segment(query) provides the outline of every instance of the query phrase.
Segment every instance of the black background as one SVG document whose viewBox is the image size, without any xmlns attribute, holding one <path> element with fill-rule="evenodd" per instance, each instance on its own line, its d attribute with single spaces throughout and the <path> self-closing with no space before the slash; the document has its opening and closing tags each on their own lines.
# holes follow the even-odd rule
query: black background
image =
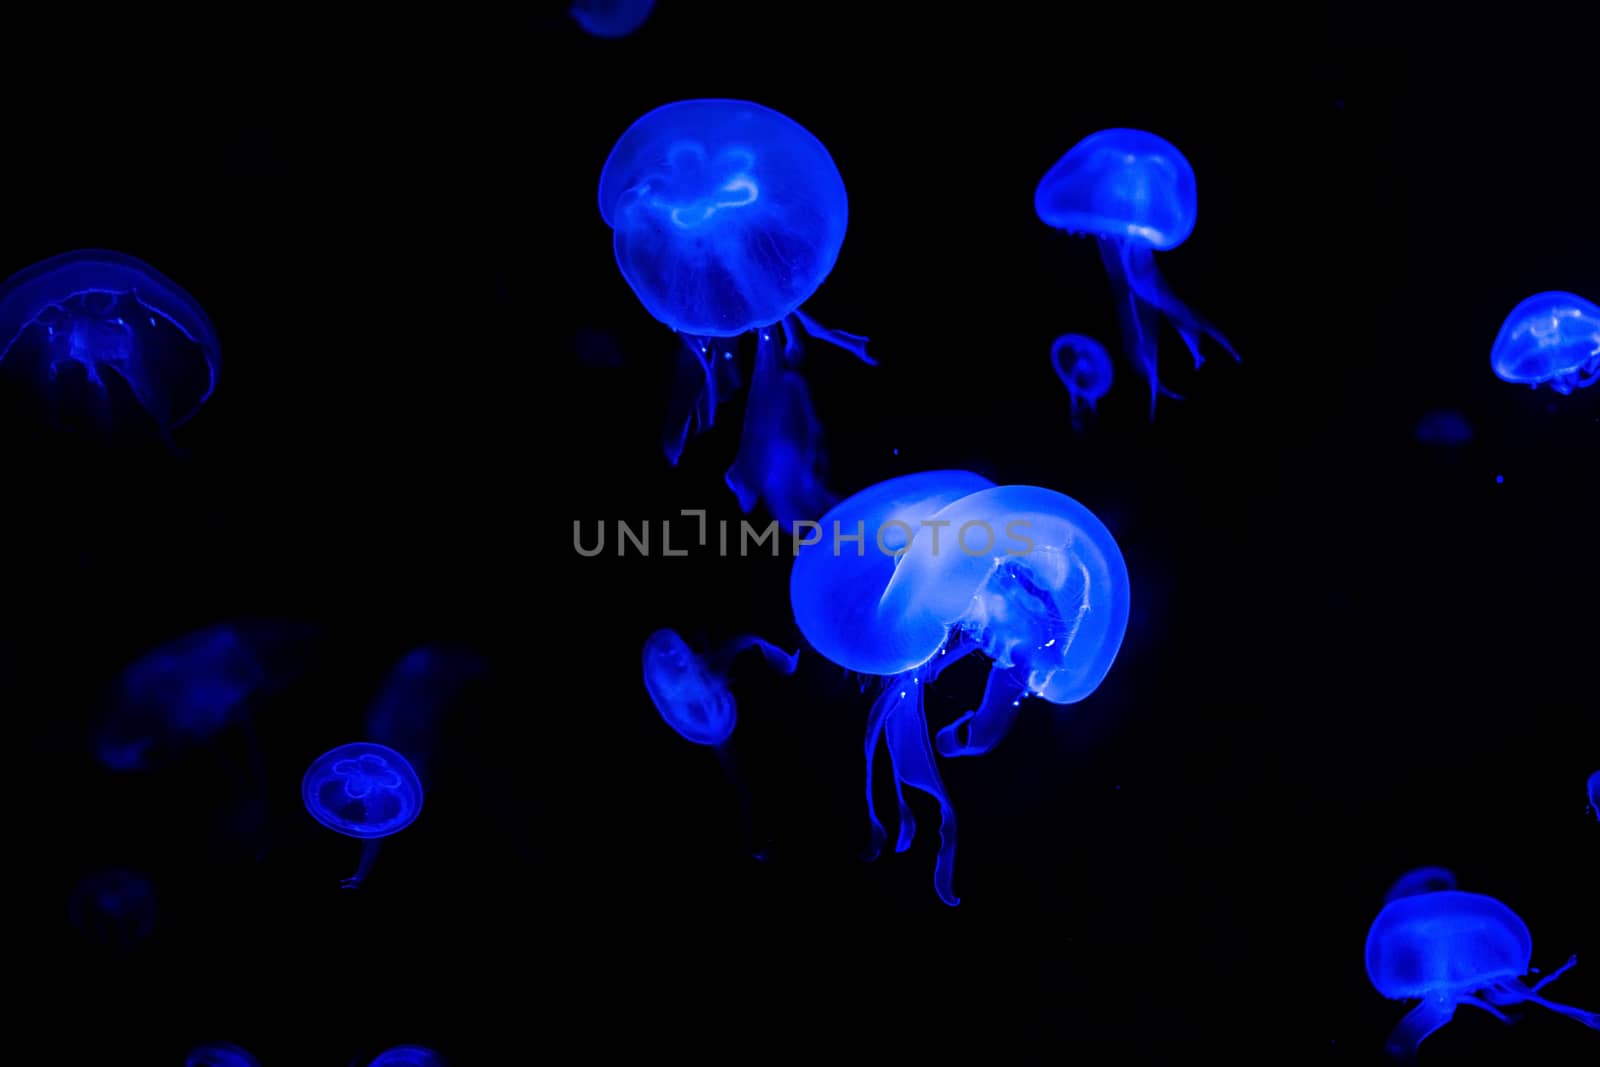
<svg viewBox="0 0 1600 1067">
<path fill-rule="evenodd" d="M 10 207 L 0 275 L 72 247 L 112 247 L 152 262 L 206 306 L 224 341 L 223 386 L 178 437 L 181 459 L 126 444 L 112 452 L 30 432 L 14 413 L 5 428 L 0 702 L 13 721 L 12 908 L 18 1044 L 75 1062 L 176 1063 L 195 1040 L 233 1039 L 272 1064 L 342 1064 L 400 1040 L 430 1044 L 463 1063 L 532 1062 L 577 1039 L 581 1058 L 681 1053 L 726 1063 L 808 1052 L 1021 1062 L 1372 1062 L 1403 1008 L 1376 995 L 1361 968 L 1362 938 L 1391 881 L 1411 866 L 1442 863 L 1528 920 L 1539 968 L 1589 954 L 1550 994 L 1600 1007 L 1595 821 L 1582 790 L 1600 759 L 1594 680 L 1600 397 L 1511 387 L 1489 373 L 1487 351 L 1506 312 L 1529 293 L 1558 287 L 1600 298 L 1593 76 L 1547 65 L 1538 50 L 1372 49 L 1359 29 L 1328 20 L 1257 48 L 1219 28 L 1067 15 L 1055 26 L 1008 7 L 955 19 L 910 7 L 875 28 L 850 8 L 666 3 L 633 38 L 590 40 L 556 13 L 362 22 L 101 23 L 18 32 L 5 166 Z M 842 494 L 901 473 L 954 466 L 1069 493 L 1111 526 L 1133 575 L 1132 627 L 1109 679 L 1079 706 L 1028 703 L 1013 735 L 991 755 L 941 766 L 962 823 L 955 910 L 932 894 L 933 808 L 911 853 L 866 864 L 860 735 L 871 694 L 810 653 L 790 681 L 741 662 L 736 744 L 772 854 L 761 864 L 740 852 L 734 796 L 712 757 L 663 725 L 638 680 L 642 639 L 664 625 L 710 643 L 744 631 L 796 648 L 784 558 L 579 558 L 572 523 L 740 517 L 721 479 L 737 445 L 740 399 L 669 469 L 657 448 L 675 337 L 643 311 L 615 267 L 593 192 L 609 146 L 634 119 L 663 102 L 701 96 L 748 97 L 793 117 L 826 143 L 849 188 L 852 221 L 839 263 L 806 308 L 828 325 L 869 335 L 879 368 L 813 343 L 805 364 Z M 1162 271 L 1244 354 L 1191 372 L 1175 334 L 1162 336 L 1163 371 L 1185 398 L 1146 418 L 1146 395 L 1125 364 L 1090 433 L 1075 437 L 1047 350 L 1064 330 L 1115 339 L 1109 292 L 1093 246 L 1042 227 L 1030 206 L 1035 181 L 1077 139 L 1109 125 L 1151 129 L 1181 147 L 1199 175 L 1200 224 Z M 251 719 L 269 776 L 252 831 L 230 821 L 251 734 L 236 728 L 171 770 L 129 779 L 97 768 L 83 741 L 104 685 L 141 650 L 195 627 L 250 614 L 323 625 L 317 663 Z M 296 787 L 312 757 L 354 736 L 383 672 L 409 647 L 448 639 L 482 650 L 493 681 L 451 714 L 426 815 L 388 846 L 362 892 L 339 891 L 360 849 L 306 817 Z M 1598 1035 L 1535 1008 L 1513 1029 L 1469 1010 L 1424 1045 L 1424 1061 L 1561 1063 L 1592 1056 Z M 109 955 L 69 927 L 65 900 L 79 877 L 110 864 L 148 870 L 160 894 L 157 936 L 130 955 Z M 974 703 L 983 675 L 975 661 L 942 676 L 927 708 L 936 727 Z M 1477 436 L 1457 451 L 1422 447 L 1412 429 L 1434 407 L 1463 411 Z"/>
</svg>

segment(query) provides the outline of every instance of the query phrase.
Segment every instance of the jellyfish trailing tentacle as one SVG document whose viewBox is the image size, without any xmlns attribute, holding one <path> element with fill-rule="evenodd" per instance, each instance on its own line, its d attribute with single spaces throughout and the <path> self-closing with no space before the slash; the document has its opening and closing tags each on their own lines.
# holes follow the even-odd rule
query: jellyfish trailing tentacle
<svg viewBox="0 0 1600 1067">
<path fill-rule="evenodd" d="M 789 318 L 796 322 L 805 333 L 814 338 L 828 343 L 851 353 L 868 366 L 878 366 L 877 360 L 868 354 L 867 347 L 869 341 L 867 337 L 829 328 L 819 322 L 800 308 L 796 308 L 786 321 L 786 327 L 794 336 L 794 327 Z"/>
<path fill-rule="evenodd" d="M 1509 980 L 1495 983 L 1483 992 L 1483 996 L 1491 1003 L 1510 1006 L 1521 1003 L 1533 1003 L 1564 1016 L 1575 1020 L 1593 1029 L 1600 1030 L 1600 1014 L 1549 1000 L 1539 995 L 1539 991 L 1573 968 L 1578 961 L 1575 954 L 1560 967 L 1530 987 L 1519 980 Z"/>
<path fill-rule="evenodd" d="M 967 712 L 938 732 L 936 742 L 940 754 L 949 757 L 981 755 L 991 750 L 1009 733 L 1019 712 L 1022 699 L 1029 695 L 1025 672 L 1013 668 L 1008 670 L 996 668 L 989 673 L 984 694 L 978 708 Z"/>
<path fill-rule="evenodd" d="M 724 398 L 738 390 L 743 383 L 730 339 L 708 338 L 683 334 L 670 388 L 667 413 L 663 428 L 663 451 L 671 465 L 676 466 L 690 437 L 711 429 L 715 424 L 717 410 Z"/>
<path fill-rule="evenodd" d="M 734 493 L 742 512 L 749 514 L 763 498 L 774 517 L 782 524 L 814 519 L 836 502 L 826 485 L 826 459 L 822 441 L 822 428 L 811 401 L 809 388 L 800 373 L 792 368 L 799 345 L 794 339 L 793 316 L 788 316 L 782 327 L 789 339 L 781 350 L 776 337 L 781 327 L 775 325 L 759 329 L 756 358 L 739 449 L 736 458 L 725 474 L 725 483 Z"/>
<path fill-rule="evenodd" d="M 886 835 L 873 807 L 871 769 L 879 738 L 886 740 L 899 801 L 901 822 L 896 852 L 904 852 L 911 846 L 915 831 L 915 823 L 900 786 L 908 785 L 932 796 L 941 808 L 940 844 L 935 863 L 934 886 L 939 898 L 951 907 L 960 904 L 953 887 L 954 863 L 957 840 L 956 814 L 937 770 L 923 707 L 923 686 L 914 674 L 893 679 L 875 704 L 870 715 L 867 750 L 869 815 L 873 824 L 873 846 L 867 858 L 875 858 Z"/>
<path fill-rule="evenodd" d="M 1156 310 L 1169 322 L 1184 341 L 1192 356 L 1197 369 L 1205 363 L 1201 347 L 1202 339 L 1209 338 L 1225 350 L 1237 362 L 1243 362 L 1240 354 L 1220 331 L 1196 313 L 1176 295 L 1157 267 L 1153 250 L 1147 246 L 1124 240 L 1120 245 L 1121 272 L 1129 289 L 1143 304 Z"/>
</svg>

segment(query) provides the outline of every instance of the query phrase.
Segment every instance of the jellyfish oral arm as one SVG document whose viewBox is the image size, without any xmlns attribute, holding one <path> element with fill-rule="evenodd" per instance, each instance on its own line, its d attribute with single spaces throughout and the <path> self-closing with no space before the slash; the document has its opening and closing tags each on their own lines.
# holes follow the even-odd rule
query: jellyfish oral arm
<svg viewBox="0 0 1600 1067">
<path fill-rule="evenodd" d="M 1403 1063 L 1415 1062 L 1418 1047 L 1424 1039 L 1451 1021 L 1457 1001 L 1449 996 L 1435 995 L 1426 998 L 1408 1013 L 1393 1030 L 1386 1041 L 1386 1051 L 1393 1057 Z"/>
<path fill-rule="evenodd" d="M 1600 1030 L 1600 1014 L 1551 1001 L 1539 995 L 1540 991 L 1576 965 L 1577 959 L 1575 955 L 1562 966 L 1544 977 L 1530 988 L 1518 981 L 1499 982 L 1485 991 L 1485 998 L 1494 1004 L 1509 1005 L 1526 1002 L 1537 1004 L 1547 1009 L 1577 1021 L 1592 1029 Z"/>
<path fill-rule="evenodd" d="M 357 871 L 351 876 L 341 881 L 341 887 L 347 889 L 357 889 L 361 887 L 370 875 L 379 851 L 380 839 L 371 838 L 363 841 L 363 847 L 360 861 Z"/>
<path fill-rule="evenodd" d="M 980 755 L 989 752 L 1008 734 L 1019 712 L 1021 700 L 1028 695 L 1025 671 L 1015 668 L 1008 669 L 996 667 L 989 674 L 984 695 L 978 708 L 966 713 L 938 732 L 936 742 L 939 753 L 947 757 Z"/>
<path fill-rule="evenodd" d="M 866 337 L 828 328 L 797 307 L 789 317 L 794 320 L 805 333 L 815 339 L 823 341 L 853 354 L 864 363 L 870 366 L 877 366 L 877 361 L 867 353 L 866 347 L 870 340 Z M 786 329 L 793 332 L 793 325 L 786 322 Z"/>
<path fill-rule="evenodd" d="M 721 670 L 725 670 L 737 656 L 750 649 L 755 649 L 759 651 L 770 668 L 780 674 L 786 676 L 792 675 L 797 668 L 799 652 L 789 653 L 755 635 L 741 635 L 728 643 L 719 653 L 716 666 Z"/>
</svg>

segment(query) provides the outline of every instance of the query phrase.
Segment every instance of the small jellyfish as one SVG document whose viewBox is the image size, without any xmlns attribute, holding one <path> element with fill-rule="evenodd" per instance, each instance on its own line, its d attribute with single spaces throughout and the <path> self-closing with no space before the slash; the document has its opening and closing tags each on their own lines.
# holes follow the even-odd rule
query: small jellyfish
<svg viewBox="0 0 1600 1067">
<path fill-rule="evenodd" d="M 656 0 L 575 0 L 569 9 L 570 15 L 586 33 L 599 38 L 618 38 L 627 36 L 637 30 L 649 18 Z"/>
<path fill-rule="evenodd" d="M 1063 334 L 1052 343 L 1051 361 L 1057 376 L 1066 388 L 1071 398 L 1071 418 L 1076 431 L 1082 433 L 1095 413 L 1097 403 L 1110 389 L 1113 377 L 1112 362 L 1104 346 L 1092 338 L 1076 334 Z"/>
<path fill-rule="evenodd" d="M 333 831 L 363 840 L 362 858 L 356 874 L 342 881 L 343 888 L 358 888 L 367 880 L 376 857 L 380 840 L 409 827 L 420 814 L 423 803 L 423 786 L 411 764 L 398 752 L 381 744 L 359 742 L 342 745 L 321 755 L 310 765 L 302 781 L 302 800 L 312 817 Z"/>
<path fill-rule="evenodd" d="M 1413 434 L 1418 442 L 1427 446 L 1444 449 L 1460 448 L 1470 443 L 1474 435 L 1472 426 L 1463 414 L 1456 410 L 1439 409 L 1426 412 L 1419 420 Z"/>
<path fill-rule="evenodd" d="M 616 142 L 603 168 L 599 188 L 599 211 L 612 229 L 615 259 L 624 277 L 648 312 L 683 337 L 662 446 L 675 466 L 691 431 L 711 428 L 721 398 L 741 384 L 734 339 L 753 331 L 757 336 L 756 355 L 739 452 L 724 478 L 747 514 L 762 499 L 780 523 L 813 519 L 833 501 L 825 482 L 821 429 L 805 382 L 798 372 L 801 333 L 826 341 L 873 365 L 863 337 L 827 329 L 801 310 L 835 265 L 846 232 L 848 205 L 843 179 L 823 143 L 792 119 L 761 105 L 740 100 L 702 99 L 665 104 L 637 120 Z"/>
<path fill-rule="evenodd" d="M 1055 163 L 1038 183 L 1034 200 L 1036 214 L 1048 227 L 1095 237 L 1110 280 L 1126 353 L 1150 383 L 1152 416 L 1158 394 L 1175 395 L 1160 384 L 1157 372 L 1158 331 L 1161 317 L 1170 322 L 1189 349 L 1198 368 L 1203 362 L 1201 340 L 1208 336 L 1238 360 L 1238 353 L 1218 331 L 1180 301 L 1157 269 L 1153 253 L 1179 247 L 1193 231 L 1197 214 L 1196 180 L 1190 163 L 1175 146 L 1153 134 L 1135 129 L 1108 129 L 1087 136 Z"/>
<path fill-rule="evenodd" d="M 236 1044 L 225 1042 L 211 1042 L 196 1047 L 187 1054 L 184 1067 L 259 1067 L 259 1061 L 250 1053 Z"/>
<path fill-rule="evenodd" d="M 1450 1021 L 1458 1004 L 1479 1008 L 1508 1023 L 1512 1021 L 1499 1007 L 1532 1002 L 1600 1030 L 1600 1015 L 1549 1001 L 1537 994 L 1576 963 L 1576 956 L 1529 988 L 1520 979 L 1531 972 L 1532 942 L 1528 927 L 1509 907 L 1490 897 L 1451 889 L 1396 898 L 1385 905 L 1371 926 L 1365 945 L 1365 964 L 1370 981 L 1380 993 L 1393 1000 L 1421 1000 L 1394 1029 L 1385 1045 L 1390 1055 L 1409 1063 L 1423 1039 Z"/>
<path fill-rule="evenodd" d="M 436 1051 L 422 1046 L 409 1044 L 395 1046 L 381 1052 L 367 1063 L 367 1067 L 447 1067 L 447 1061 Z"/>
<path fill-rule="evenodd" d="M 1388 903 L 1402 897 L 1457 889 L 1457 882 L 1453 872 L 1445 868 L 1432 866 L 1426 866 L 1413 869 L 1401 875 L 1386 893 L 1383 902 Z"/>
<path fill-rule="evenodd" d="M 643 645 L 642 664 L 644 686 L 663 720 L 684 739 L 713 749 L 739 796 L 741 820 L 747 845 L 752 841 L 749 793 L 732 751 L 731 738 L 737 719 L 737 705 L 727 680 L 734 660 L 743 650 L 758 649 L 772 669 L 789 676 L 796 669 L 798 654 L 789 654 L 757 636 L 743 635 L 725 644 L 709 657 L 698 656 L 674 630 L 664 628 L 651 634 Z"/>
<path fill-rule="evenodd" d="M 92 873 L 78 883 L 69 899 L 69 914 L 72 925 L 96 944 L 123 953 L 132 951 L 152 935 L 156 922 L 156 894 L 151 882 L 143 873 L 125 869 L 108 869 Z"/>
<path fill-rule="evenodd" d="M 1600 380 L 1600 306 L 1572 293 L 1549 290 L 1532 296 L 1519 303 L 1506 318 L 1491 349 L 1491 365 L 1495 374 L 1504 381 L 1535 387 L 1545 383 L 1563 396 Z"/>
<path fill-rule="evenodd" d="M 127 420 L 134 406 L 142 410 L 162 436 L 189 420 L 215 391 L 220 365 L 220 343 L 207 314 L 191 295 L 146 263 L 121 253 L 101 250 L 81 250 L 62 254 L 24 269 L 0 286 L 0 370 L 20 377 L 43 398 L 49 423 L 63 429 L 89 428 L 105 437 Z"/>
</svg>

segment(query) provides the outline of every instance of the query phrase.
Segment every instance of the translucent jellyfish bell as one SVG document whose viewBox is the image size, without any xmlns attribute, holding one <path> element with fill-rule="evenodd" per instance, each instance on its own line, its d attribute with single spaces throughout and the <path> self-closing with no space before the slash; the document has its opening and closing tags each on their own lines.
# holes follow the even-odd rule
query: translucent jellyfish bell
<svg viewBox="0 0 1600 1067">
<path fill-rule="evenodd" d="M 640 118 L 619 138 L 603 168 L 599 188 L 600 213 L 612 229 L 615 258 L 623 275 L 649 313 L 685 337 L 667 420 L 663 449 L 675 465 L 692 430 L 712 427 L 720 399 L 741 383 L 733 340 L 751 331 L 757 334 L 756 360 L 739 454 L 725 479 L 747 513 L 760 498 L 781 522 L 813 518 L 832 501 L 824 485 L 821 431 L 799 367 L 802 333 L 844 348 L 870 364 L 865 338 L 826 329 L 800 310 L 833 268 L 845 236 L 849 212 L 844 183 L 826 147 L 804 127 L 776 111 L 748 101 L 703 98 L 664 105 Z"/>
<path fill-rule="evenodd" d="M 620 38 L 635 32 L 648 18 L 655 4 L 655 0 L 575 0 L 569 9 L 569 14 L 587 34 L 601 38 Z"/>
<path fill-rule="evenodd" d="M 1382 909 L 1370 928 L 1365 947 L 1366 971 L 1375 989 L 1392 1000 L 1421 1000 L 1390 1034 L 1386 1049 L 1392 1056 L 1410 1062 L 1424 1038 L 1450 1021 L 1458 1005 L 1483 1009 L 1506 1023 L 1513 1021 L 1498 1008 L 1531 1002 L 1600 1030 L 1600 1015 L 1548 1001 L 1537 994 L 1576 963 L 1576 956 L 1529 988 L 1520 980 L 1531 971 L 1532 939 L 1526 924 L 1502 902 L 1486 896 L 1451 890 L 1395 898 Z"/>
<path fill-rule="evenodd" d="M 53 257 L 22 270 L 0 286 L 0 372 L 20 377 L 43 398 L 47 421 L 61 428 L 91 428 L 107 437 L 136 407 L 143 410 L 162 433 L 182 425 L 198 411 L 215 389 L 220 368 L 220 342 L 207 314 L 191 295 L 148 264 L 119 252 L 81 249 Z"/>
<path fill-rule="evenodd" d="M 70 896 L 69 911 L 71 924 L 92 942 L 119 952 L 130 952 L 148 939 L 154 931 L 156 920 L 156 894 L 150 879 L 140 872 L 120 868 L 96 871 L 79 882 Z"/>
<path fill-rule="evenodd" d="M 1600 307 L 1582 297 L 1567 292 L 1553 291 L 1538 293 L 1520 302 L 1505 320 L 1491 350 L 1491 365 L 1495 374 L 1504 381 L 1536 387 L 1543 383 L 1564 395 L 1600 380 Z"/>
<path fill-rule="evenodd" d="M 185 1067 L 260 1067 L 259 1062 L 252 1054 L 239 1046 L 228 1042 L 213 1042 L 197 1046 L 188 1053 L 185 1060 Z"/>
<path fill-rule="evenodd" d="M 1432 866 L 1426 866 L 1413 869 L 1400 876 L 1387 892 L 1384 899 L 1385 903 L 1404 897 L 1434 892 L 1453 890 L 1457 888 L 1457 882 L 1453 872 L 1445 868 Z"/>
<path fill-rule="evenodd" d="M 1056 374 L 1071 396 L 1071 416 L 1075 430 L 1081 434 L 1095 413 L 1097 403 L 1110 389 L 1113 378 L 1113 366 L 1105 347 L 1093 338 L 1076 334 L 1063 334 L 1052 343 L 1051 362 Z"/>
<path fill-rule="evenodd" d="M 423 803 L 423 785 L 408 760 L 397 751 L 380 744 L 359 741 L 334 748 L 313 761 L 302 779 L 302 799 L 310 815 L 327 828 L 364 841 L 362 859 L 357 873 L 341 882 L 344 888 L 357 888 L 366 881 L 376 857 L 379 841 L 410 826 L 421 812 Z"/>
<path fill-rule="evenodd" d="M 1034 205 L 1039 219 L 1052 228 L 1096 237 L 1111 282 L 1125 351 L 1150 384 L 1152 415 L 1158 393 L 1173 395 L 1160 384 L 1157 369 L 1158 330 L 1162 317 L 1169 321 L 1188 347 L 1198 368 L 1203 362 L 1201 340 L 1208 336 L 1238 360 L 1239 356 L 1225 338 L 1177 298 L 1156 268 L 1154 253 L 1178 247 L 1192 233 L 1197 215 L 1196 181 L 1191 165 L 1176 147 L 1154 134 L 1134 129 L 1108 129 L 1087 136 L 1055 163 L 1036 186 Z"/>
<path fill-rule="evenodd" d="M 440 1054 L 431 1049 L 417 1045 L 398 1045 L 390 1048 L 380 1053 L 367 1063 L 367 1067 L 448 1067 L 447 1062 Z"/>
</svg>

